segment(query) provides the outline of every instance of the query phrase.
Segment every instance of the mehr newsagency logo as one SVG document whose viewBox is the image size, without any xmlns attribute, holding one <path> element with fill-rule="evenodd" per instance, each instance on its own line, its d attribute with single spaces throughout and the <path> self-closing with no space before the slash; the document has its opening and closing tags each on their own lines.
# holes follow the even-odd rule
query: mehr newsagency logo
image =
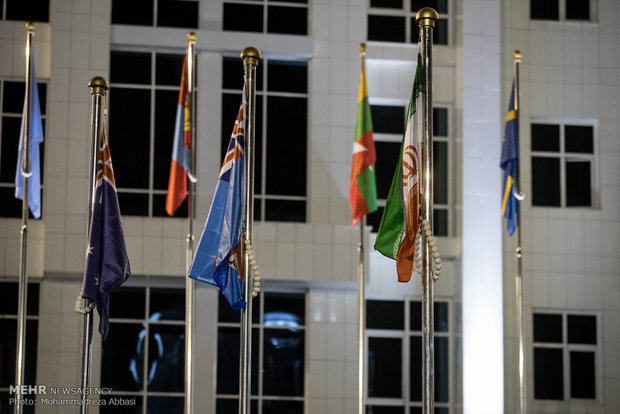
<svg viewBox="0 0 620 414">
<path fill-rule="evenodd" d="M 9 402 L 10 406 L 18 405 L 29 406 L 44 405 L 55 406 L 78 406 L 82 405 L 105 406 L 136 406 L 136 398 L 127 398 L 112 394 L 113 389 L 108 387 L 54 387 L 38 384 L 40 385 L 9 385 L 9 391 L 10 395 Z"/>
</svg>

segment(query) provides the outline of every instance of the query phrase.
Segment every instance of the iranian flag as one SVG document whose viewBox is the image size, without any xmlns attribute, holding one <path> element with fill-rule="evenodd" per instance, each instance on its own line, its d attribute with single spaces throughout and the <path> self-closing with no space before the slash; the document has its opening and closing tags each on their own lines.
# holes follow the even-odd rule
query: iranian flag
<svg viewBox="0 0 620 414">
<path fill-rule="evenodd" d="M 373 137 L 373 132 L 371 114 L 368 98 L 368 92 L 366 83 L 365 66 L 362 60 L 362 66 L 358 98 L 357 111 L 357 118 L 355 132 L 355 140 L 353 146 L 353 156 L 349 200 L 353 208 L 352 221 L 352 225 L 355 225 L 356 221 L 364 216 L 377 210 L 377 195 L 374 166 L 376 162 L 376 155 Z"/>
<path fill-rule="evenodd" d="M 412 92 L 406 117 L 405 128 L 399 159 L 388 196 L 375 243 L 375 249 L 386 256 L 396 260 L 398 278 L 398 282 L 406 282 L 410 280 L 413 270 L 413 262 L 415 238 L 420 224 L 419 202 L 420 186 L 419 168 L 420 164 L 420 149 L 423 131 L 423 98 L 426 91 L 421 55 L 418 53 L 417 66 Z"/>
</svg>

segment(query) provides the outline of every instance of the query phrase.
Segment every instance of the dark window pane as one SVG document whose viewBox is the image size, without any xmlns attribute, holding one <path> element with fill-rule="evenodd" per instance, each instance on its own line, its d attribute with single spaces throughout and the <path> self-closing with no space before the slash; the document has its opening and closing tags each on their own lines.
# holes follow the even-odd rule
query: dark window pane
<svg viewBox="0 0 620 414">
<path fill-rule="evenodd" d="M 263 400 L 262 413 L 265 414 L 279 414 L 283 413 L 292 414 L 303 414 L 303 408 L 304 406 L 302 401 L 294 401 L 272 400 Z"/>
<path fill-rule="evenodd" d="M 532 157 L 532 190 L 533 194 L 532 199 L 532 205 L 537 206 L 560 206 L 560 166 L 558 158 Z"/>
<path fill-rule="evenodd" d="M 259 32 L 263 32 L 263 6 L 261 5 L 238 4 L 232 3 L 224 3 L 223 12 L 223 30 L 228 31 Z"/>
<path fill-rule="evenodd" d="M 565 125 L 565 151 L 572 153 L 586 153 L 593 154 L 593 126 Z"/>
<path fill-rule="evenodd" d="M 448 137 L 448 108 L 433 108 L 433 135 L 437 136 Z"/>
<path fill-rule="evenodd" d="M 153 0 L 134 0 L 130 1 L 122 0 L 112 0 L 112 15 L 111 20 L 113 24 L 140 25 L 149 26 L 153 26 Z"/>
<path fill-rule="evenodd" d="M 110 58 L 110 82 L 117 83 L 144 84 L 151 84 L 151 64 L 152 58 L 150 53 L 129 52 L 119 51 L 112 51 Z M 180 84 L 180 77 L 177 83 Z M 126 3 L 131 4 L 134 2 L 127 2 Z"/>
<path fill-rule="evenodd" d="M 0 170 L 0 181 L 6 183 L 10 183 L 14 185 L 17 167 L 18 145 L 20 137 L 21 118 L 11 117 L 3 117 L 2 121 L 2 146 Z M 3 201 L 9 199 L 3 198 Z M 21 206 L 21 201 L 19 203 Z"/>
<path fill-rule="evenodd" d="M 440 337 L 438 336 L 434 338 L 434 372 L 435 380 L 434 399 L 438 402 L 449 402 L 449 341 L 447 337 Z"/>
<path fill-rule="evenodd" d="M 17 315 L 18 310 L 19 286 L 17 282 L 0 282 L 0 315 Z M 28 283 L 27 292 L 27 315 L 38 315 L 39 303 L 39 283 Z"/>
<path fill-rule="evenodd" d="M 165 194 L 153 194 L 153 204 L 152 217 L 170 217 L 166 211 L 165 207 L 167 195 Z M 172 217 L 187 217 L 188 213 L 187 198 L 185 198 Z"/>
<path fill-rule="evenodd" d="M 183 392 L 184 388 L 185 346 L 185 327 L 176 325 L 163 325 L 151 324 L 149 328 L 149 344 L 148 391 Z"/>
<path fill-rule="evenodd" d="M 389 8 L 402 9 L 402 0 L 371 0 L 370 2 L 370 6 L 372 7 L 383 8 Z"/>
<path fill-rule="evenodd" d="M 150 116 L 150 91 L 139 89 L 115 88 L 109 95 L 110 114 L 109 123 L 109 143 L 114 169 L 116 183 L 118 188 L 139 188 L 146 189 L 149 185 L 149 154 Z"/>
<path fill-rule="evenodd" d="M 422 331 L 422 309 L 420 301 L 410 301 L 410 330 L 415 331 Z"/>
<path fill-rule="evenodd" d="M 120 287 L 110 295 L 110 318 L 144 319 L 145 315 L 145 289 L 140 287 Z"/>
<path fill-rule="evenodd" d="M 100 414 L 134 414 L 142 412 L 143 400 L 142 396 L 128 395 L 101 395 L 99 398 L 106 401 L 106 405 L 99 406 Z"/>
<path fill-rule="evenodd" d="M 532 151 L 547 151 L 556 152 L 560 150 L 560 132 L 559 125 L 549 124 L 531 124 L 531 139 Z"/>
<path fill-rule="evenodd" d="M 241 99 L 241 91 L 243 87 L 244 72 L 243 63 L 238 57 L 224 57 L 222 70 L 223 74 L 223 83 L 222 87 L 225 89 L 235 89 L 239 90 L 239 103 Z M 256 69 L 256 87 L 257 91 L 263 91 L 263 78 L 262 71 L 264 65 L 259 64 Z"/>
<path fill-rule="evenodd" d="M 381 219 L 384 209 L 384 207 L 378 207 L 377 211 L 369 214 L 366 217 L 366 224 L 372 226 L 372 232 L 375 233 L 377 232 L 380 224 Z"/>
<path fill-rule="evenodd" d="M 422 338 L 418 336 L 411 336 L 410 339 L 410 401 L 422 401 L 422 362 L 423 358 L 422 353 Z"/>
<path fill-rule="evenodd" d="M 267 88 L 271 91 L 307 93 L 307 62 L 303 61 L 268 61 Z"/>
<path fill-rule="evenodd" d="M 143 389 L 143 385 L 144 337 L 145 331 L 141 324 L 132 324 L 110 323 L 109 333 L 106 341 L 102 342 L 101 373 L 101 385 L 104 387 L 113 387 L 117 391 L 125 390 L 128 391 L 137 391 Z"/>
<path fill-rule="evenodd" d="M 533 314 L 533 334 L 534 342 L 540 342 L 561 343 L 563 342 L 562 323 L 562 315 L 558 314 Z"/>
<path fill-rule="evenodd" d="M 15 379 L 17 348 L 16 338 L 17 338 L 17 319 L 0 319 L 0 387 L 7 387 L 11 385 L 15 385 Z M 24 384 L 35 384 L 37 357 L 38 329 L 38 321 L 34 320 L 26 320 L 26 342 L 24 374 Z"/>
<path fill-rule="evenodd" d="M 534 399 L 563 400 L 563 372 L 562 349 L 542 348 L 534 348 Z"/>
<path fill-rule="evenodd" d="M 43 22 L 49 22 L 49 14 L 50 0 L 32 0 L 28 1 L 16 0 L 6 0 L 6 19 L 9 20 L 32 21 Z"/>
<path fill-rule="evenodd" d="M 267 29 L 268 33 L 274 33 L 300 35 L 307 35 L 308 17 L 308 9 L 304 7 L 294 7 L 268 6 L 268 14 Z"/>
<path fill-rule="evenodd" d="M 218 398 L 216 401 L 216 414 L 227 414 L 237 412 L 239 408 L 239 403 L 238 399 L 228 399 Z"/>
<path fill-rule="evenodd" d="M 571 374 L 570 379 L 571 398 L 579 398 L 596 399 L 596 394 L 595 361 L 595 356 L 594 352 L 590 352 L 570 351 L 570 368 Z"/>
<path fill-rule="evenodd" d="M 535 0 L 530 0 L 530 19 L 553 20 L 558 20 L 559 16 L 559 9 L 558 0 L 549 0 L 545 1 Z"/>
<path fill-rule="evenodd" d="M 400 338 L 368 338 L 368 397 L 401 398 L 402 392 L 402 342 Z"/>
<path fill-rule="evenodd" d="M 591 206 L 591 166 L 589 161 L 566 161 L 566 206 Z"/>
<path fill-rule="evenodd" d="M 589 4 L 589 0 L 566 0 L 566 19 L 585 20 L 590 20 L 590 15 L 589 11 L 590 7 Z"/>
<path fill-rule="evenodd" d="M 265 205 L 265 221 L 272 221 L 295 222 L 306 222 L 306 201 L 294 200 L 285 200 L 267 199 Z"/>
<path fill-rule="evenodd" d="M 596 316 L 582 315 L 567 315 L 567 325 L 568 343 L 583 344 L 588 344 L 597 345 L 597 335 Z"/>
<path fill-rule="evenodd" d="M 366 406 L 366 414 L 403 414 L 403 407 L 393 406 Z"/>
<path fill-rule="evenodd" d="M 375 146 L 377 157 L 377 161 L 375 165 L 375 170 L 377 189 L 377 196 L 382 199 L 386 199 L 389 193 L 392 181 L 399 159 L 401 143 L 397 142 L 388 142 L 376 141 Z"/>
<path fill-rule="evenodd" d="M 198 1 L 182 0 L 157 0 L 158 10 L 157 17 L 157 25 L 164 27 L 194 28 L 198 28 L 199 5 Z"/>
<path fill-rule="evenodd" d="M 218 322 L 236 323 L 240 323 L 241 311 L 234 311 L 230 306 L 226 300 L 223 295 L 218 295 Z M 252 324 L 259 324 L 260 303 L 261 299 L 261 295 L 253 298 L 252 319 Z"/>
<path fill-rule="evenodd" d="M 265 329 L 263 345 L 264 349 L 263 362 L 263 393 L 266 395 L 277 395 L 302 396 L 304 392 L 304 332 L 296 330 L 272 329 Z"/>
<path fill-rule="evenodd" d="M 4 81 L 3 102 L 3 113 L 11 113 L 20 114 L 20 123 L 21 121 L 21 115 L 23 114 L 23 110 L 25 93 L 25 86 L 24 82 L 20 82 Z M 40 101 L 42 98 L 40 95 Z"/>
<path fill-rule="evenodd" d="M 377 133 L 389 133 L 402 135 L 404 130 L 405 114 L 405 107 L 401 106 L 371 105 L 371 112 L 373 128 L 373 131 Z"/>
<path fill-rule="evenodd" d="M 447 302 L 434 302 L 434 330 L 437 332 L 448 332 L 449 328 L 449 312 L 448 314 L 449 307 Z"/>
<path fill-rule="evenodd" d="M 217 394 L 239 394 L 239 369 L 240 331 L 240 327 L 219 327 L 218 332 L 217 359 Z M 258 358 L 252 358 L 251 376 L 252 394 L 256 394 L 258 387 Z M 258 355 L 258 344 L 259 334 L 258 329 L 252 329 L 252 355 Z"/>
<path fill-rule="evenodd" d="M 433 29 L 433 43 L 437 45 L 448 45 L 448 20 L 446 19 L 440 18 Z M 413 16 L 411 19 L 411 26 L 412 28 L 410 36 L 410 43 L 419 43 L 419 27 Z"/>
<path fill-rule="evenodd" d="M 144 216 L 148 215 L 148 194 L 143 194 L 125 193 L 119 192 L 118 195 L 119 205 L 121 212 L 121 216 Z"/>
<path fill-rule="evenodd" d="M 264 318 L 264 326 L 286 326 L 292 328 L 305 325 L 305 294 L 279 293 L 265 293 Z"/>
<path fill-rule="evenodd" d="M 179 89 L 181 80 L 183 64 L 185 56 L 184 55 L 168 54 L 158 54 L 156 56 L 156 85 L 166 85 L 178 87 Z M 176 93 L 178 97 L 178 91 Z"/>
<path fill-rule="evenodd" d="M 22 200 L 17 199 L 14 197 L 15 191 L 15 186 L 11 187 L 0 187 L 0 197 L 3 201 L 0 204 L 0 217 L 7 217 L 20 218 L 22 215 L 22 208 L 23 204 Z"/>
<path fill-rule="evenodd" d="M 307 100 L 303 98 L 277 97 L 269 96 L 268 101 L 267 128 L 267 150 L 266 193 L 276 195 L 291 195 L 306 196 L 307 169 L 306 165 L 307 141 Z"/>
<path fill-rule="evenodd" d="M 404 305 L 403 301 L 367 300 L 366 303 L 366 329 L 381 329 L 400 330 L 404 329 Z"/>
<path fill-rule="evenodd" d="M 158 288 L 152 288 L 150 291 L 150 304 L 149 317 L 151 321 L 164 320 L 168 320 L 185 321 L 185 291 L 182 289 Z"/>
<path fill-rule="evenodd" d="M 403 17 L 393 16 L 369 15 L 368 18 L 368 40 L 395 42 L 405 42 L 405 21 Z"/>
<path fill-rule="evenodd" d="M 435 208 L 433 211 L 433 232 L 435 236 L 448 236 L 448 211 L 445 209 L 439 209 Z"/>
<path fill-rule="evenodd" d="M 155 95 L 155 122 L 154 131 L 155 135 L 154 148 L 154 166 L 153 177 L 155 189 L 167 190 L 168 186 L 172 153 L 178 96 L 178 91 L 162 90 L 156 90 Z"/>
<path fill-rule="evenodd" d="M 432 158 L 433 162 L 433 201 L 440 204 L 448 204 L 448 142 L 433 141 L 433 154 Z"/>
<path fill-rule="evenodd" d="M 448 13 L 448 0 L 411 0 L 411 11 L 417 11 L 424 7 L 430 7 L 434 9 L 439 13 Z"/>
</svg>

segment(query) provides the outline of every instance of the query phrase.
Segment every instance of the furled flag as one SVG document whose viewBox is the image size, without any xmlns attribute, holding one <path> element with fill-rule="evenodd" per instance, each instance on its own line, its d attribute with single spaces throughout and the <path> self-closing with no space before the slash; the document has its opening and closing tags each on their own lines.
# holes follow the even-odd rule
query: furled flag
<svg viewBox="0 0 620 414">
<path fill-rule="evenodd" d="M 399 282 L 409 282 L 413 269 L 413 259 L 415 239 L 420 223 L 419 206 L 419 176 L 418 172 L 420 148 L 423 131 L 423 98 L 426 91 L 421 55 L 419 53 L 413 88 L 406 117 L 405 128 L 399 159 L 388 196 L 375 243 L 375 249 L 384 255 L 396 260 L 398 277 Z"/>
<path fill-rule="evenodd" d="M 105 136 L 105 132 L 102 128 L 102 142 L 98 155 L 96 185 L 93 202 L 89 236 L 89 242 L 86 253 L 86 262 L 82 289 L 83 297 L 95 302 L 100 318 L 99 331 L 105 340 L 108 334 L 109 302 L 109 294 L 126 281 L 130 274 L 130 264 L 127 256 L 111 158 L 109 147 Z"/>
<path fill-rule="evenodd" d="M 519 158 L 518 121 L 514 98 L 514 86 L 513 84 L 509 105 L 505 128 L 505 133 L 502 148 L 500 166 L 504 173 L 501 215 L 507 219 L 507 230 L 510 237 L 514 234 L 517 224 L 517 214 L 518 204 L 515 195 L 515 191 L 514 184 L 518 168 Z"/>
<path fill-rule="evenodd" d="M 353 208 L 352 225 L 355 225 L 356 221 L 364 216 L 377 210 L 377 193 L 374 166 L 376 162 L 376 155 L 373 134 L 372 121 L 367 89 L 364 63 L 362 63 L 357 109 L 357 119 L 355 131 L 355 140 L 353 146 L 353 156 L 349 200 Z"/>
<path fill-rule="evenodd" d="M 171 162 L 169 178 L 168 191 L 166 201 L 166 211 L 168 215 L 172 216 L 183 202 L 187 194 L 187 188 L 188 168 L 187 163 L 188 153 L 192 143 L 191 118 L 189 103 L 187 63 L 187 56 L 183 65 L 180 88 L 177 106 Z"/>
<path fill-rule="evenodd" d="M 234 310 L 239 310 L 245 306 L 245 302 L 242 297 L 242 286 L 240 275 L 243 275 L 240 243 L 241 235 L 242 207 L 242 192 L 244 168 L 244 103 L 240 107 L 220 173 L 211 207 L 197 248 L 189 272 L 189 277 L 204 282 L 217 286 Z"/>
<path fill-rule="evenodd" d="M 26 108 L 26 98 L 24 101 L 23 114 L 21 126 L 15 182 L 16 187 L 15 192 L 15 198 L 23 200 L 24 190 L 24 176 L 22 170 L 22 166 L 24 151 L 24 147 L 25 131 L 26 127 L 25 122 L 27 114 L 29 115 L 29 143 L 31 175 L 28 180 L 28 206 L 34 217 L 38 219 L 41 215 L 40 163 L 39 148 L 39 144 L 43 142 L 43 133 L 39 97 L 36 78 L 33 49 L 31 46 L 30 51 L 30 107 Z"/>
</svg>

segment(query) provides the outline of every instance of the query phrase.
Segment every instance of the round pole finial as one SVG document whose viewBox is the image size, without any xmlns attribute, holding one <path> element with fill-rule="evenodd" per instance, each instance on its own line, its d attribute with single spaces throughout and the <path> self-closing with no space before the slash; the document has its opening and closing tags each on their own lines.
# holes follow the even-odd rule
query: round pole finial
<svg viewBox="0 0 620 414">
<path fill-rule="evenodd" d="M 30 21 L 28 22 L 27 22 L 25 26 L 27 30 L 28 33 L 34 33 L 35 29 L 35 27 L 34 22 Z"/>
<path fill-rule="evenodd" d="M 104 78 L 100 76 L 96 76 L 90 79 L 88 86 L 91 88 L 91 94 L 106 95 L 106 91 L 109 89 L 109 85 L 108 81 Z"/>
<path fill-rule="evenodd" d="M 360 53 L 363 54 L 365 54 L 367 49 L 367 47 L 366 43 L 360 43 L 358 48 Z"/>
<path fill-rule="evenodd" d="M 435 24 L 439 18 L 438 13 L 432 8 L 428 7 L 424 7 L 417 12 L 416 16 L 416 20 L 420 26 L 426 26 L 435 27 Z"/>
<path fill-rule="evenodd" d="M 194 32 L 189 32 L 187 35 L 187 42 L 190 43 L 195 43 L 196 41 L 196 33 Z"/>
<path fill-rule="evenodd" d="M 248 64 L 253 66 L 257 66 L 259 60 L 263 58 L 262 57 L 260 52 L 257 48 L 253 47 L 247 47 L 241 51 L 240 57 L 244 62 L 244 64 Z"/>
<path fill-rule="evenodd" d="M 521 62 L 521 58 L 522 58 L 521 52 L 519 50 L 515 50 L 513 53 L 513 60 L 516 62 Z"/>
</svg>

